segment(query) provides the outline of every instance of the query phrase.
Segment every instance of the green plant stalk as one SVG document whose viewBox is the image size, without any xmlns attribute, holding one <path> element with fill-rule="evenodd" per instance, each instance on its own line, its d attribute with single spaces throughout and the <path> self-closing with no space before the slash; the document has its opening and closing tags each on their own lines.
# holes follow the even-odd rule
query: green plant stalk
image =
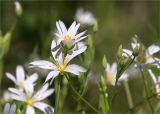
<svg viewBox="0 0 160 114">
<path fill-rule="evenodd" d="M 127 81 L 123 82 L 123 83 L 125 90 L 127 98 L 128 104 L 130 109 L 132 109 L 134 105 L 133 104 L 132 96 L 130 91 L 128 82 Z"/>
<path fill-rule="evenodd" d="M 55 113 L 58 114 L 59 114 L 59 106 L 60 92 L 60 80 L 56 79 L 58 80 L 55 80 L 55 92 L 56 96 L 55 105 Z"/>
<path fill-rule="evenodd" d="M 98 113 L 100 112 L 95 108 L 86 100 L 80 95 L 79 94 L 70 82 L 70 81 L 67 75 L 64 74 L 66 77 L 68 81 L 70 86 L 77 96 L 85 103 L 93 110 Z"/>
<path fill-rule="evenodd" d="M 148 85 L 147 87 L 148 84 L 145 76 L 143 72 L 142 68 L 140 68 L 141 76 L 142 74 L 143 81 L 145 92 L 145 98 L 149 105 L 152 112 L 154 114 L 154 109 L 150 101 L 151 100 L 146 99 L 149 95 L 148 92 Z"/>
<path fill-rule="evenodd" d="M 1 88 L 2 83 L 1 85 L 2 81 L 3 71 L 3 59 L 0 59 L 0 93 L 2 93 L 1 89 L 2 87 Z M 0 110 L 2 110 L 2 99 L 0 99 Z"/>
</svg>

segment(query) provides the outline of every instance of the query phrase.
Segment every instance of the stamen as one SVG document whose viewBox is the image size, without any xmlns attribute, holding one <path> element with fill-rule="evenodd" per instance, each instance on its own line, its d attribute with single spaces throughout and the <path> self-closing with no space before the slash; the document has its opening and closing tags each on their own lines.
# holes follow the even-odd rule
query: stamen
<svg viewBox="0 0 160 114">
<path fill-rule="evenodd" d="M 72 40 L 72 37 L 68 35 L 66 35 L 65 37 L 64 35 L 64 40 Z"/>
</svg>

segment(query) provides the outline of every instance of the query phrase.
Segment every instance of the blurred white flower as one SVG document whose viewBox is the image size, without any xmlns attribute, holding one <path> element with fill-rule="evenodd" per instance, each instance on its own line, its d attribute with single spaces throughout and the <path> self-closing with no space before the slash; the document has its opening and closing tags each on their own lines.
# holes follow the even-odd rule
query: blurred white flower
<svg viewBox="0 0 160 114">
<path fill-rule="evenodd" d="M 148 69 L 148 71 L 152 80 L 153 85 L 156 93 L 157 94 L 160 96 L 160 77 L 159 75 L 156 79 L 156 77 L 153 73 L 151 69 Z"/>
<path fill-rule="evenodd" d="M 6 103 L 3 110 L 3 114 L 17 114 L 15 113 L 16 111 L 16 104 L 9 105 L 11 104 L 7 103 Z"/>
<path fill-rule="evenodd" d="M 37 73 L 31 74 L 33 75 L 27 76 L 26 77 L 25 72 L 22 66 L 17 66 L 16 71 L 16 77 L 11 74 L 7 72 L 6 75 L 9 79 L 13 81 L 18 88 L 18 89 L 22 91 L 23 89 L 24 91 L 24 88 L 25 84 L 32 83 L 30 84 L 34 84 L 37 79 L 38 79 L 38 74 Z"/>
<path fill-rule="evenodd" d="M 87 31 L 80 32 L 82 33 L 77 34 L 78 29 L 80 25 L 81 24 L 76 24 L 76 22 L 74 21 L 71 26 L 70 26 L 68 30 L 67 29 L 65 25 L 62 21 L 60 21 L 60 20 L 56 22 L 57 30 L 59 30 L 55 33 L 57 40 L 58 38 L 58 46 L 62 41 L 62 45 L 64 45 L 64 47 L 72 48 L 70 47 L 74 46 L 74 44 L 82 40 L 88 36 L 84 36 L 84 35 L 86 32 Z"/>
<path fill-rule="evenodd" d="M 54 89 L 48 89 L 49 85 L 50 84 L 45 84 L 40 90 L 35 93 L 34 94 L 34 89 L 32 84 L 28 84 L 28 85 L 24 87 L 25 92 L 23 92 L 17 89 L 13 88 L 9 88 L 9 91 L 13 93 L 11 95 L 12 99 L 26 103 L 27 107 L 26 110 L 26 114 L 36 114 L 35 111 L 34 107 L 35 108 L 37 108 L 45 113 L 46 113 L 47 108 L 50 107 L 50 110 L 51 108 L 53 113 L 54 111 L 54 109 L 49 105 L 41 101 L 43 100 L 49 96 L 54 92 Z"/>
<path fill-rule="evenodd" d="M 80 54 L 84 52 L 87 48 L 85 45 L 81 45 L 80 48 L 74 51 L 74 50 L 70 53 L 72 54 L 66 54 L 65 58 L 64 59 L 63 55 L 61 51 L 59 55 L 57 55 L 57 50 L 52 51 L 52 55 L 54 60 L 54 62 L 47 61 L 43 60 L 39 60 L 31 62 L 30 65 L 31 65 L 30 68 L 37 67 L 41 68 L 46 69 L 52 70 L 48 75 L 45 81 L 46 82 L 51 79 L 53 80 L 53 79 L 59 75 L 59 73 L 61 73 L 68 72 L 76 75 L 80 75 L 80 73 L 86 72 L 86 69 L 78 65 L 74 64 L 69 64 L 70 61 L 75 57 Z M 55 41 L 53 41 L 52 44 L 51 48 L 55 48 L 56 44 L 55 45 Z"/>
<path fill-rule="evenodd" d="M 116 81 L 117 67 L 117 63 L 114 62 L 110 67 L 110 64 L 107 64 L 106 71 L 106 78 L 108 83 L 114 86 L 115 86 Z M 123 73 L 119 79 L 118 81 L 118 85 L 120 82 L 127 81 L 128 81 L 128 74 L 127 73 Z"/>
<path fill-rule="evenodd" d="M 3 92 L 3 99 L 5 102 L 9 102 L 11 99 L 11 93 L 7 90 Z"/>
<path fill-rule="evenodd" d="M 153 44 L 146 49 L 147 50 L 143 49 L 141 50 L 138 55 L 135 59 L 135 67 L 143 67 L 141 68 L 148 66 L 148 65 L 152 65 L 158 68 L 160 68 L 160 58 L 154 57 L 153 55 L 160 52 L 160 45 L 156 44 Z M 123 49 L 124 56 L 125 55 L 129 56 L 127 57 L 131 56 L 129 57 L 133 58 L 133 51 L 127 49 Z M 134 44 L 130 44 L 132 45 L 132 48 L 136 47 L 135 46 Z"/>
<path fill-rule="evenodd" d="M 20 3 L 17 1 L 14 2 L 15 6 L 15 10 L 17 15 L 20 16 L 22 15 L 23 10 Z"/>
<path fill-rule="evenodd" d="M 85 11 L 81 8 L 79 8 L 76 12 L 75 18 L 80 24 L 85 25 L 89 25 L 90 26 L 94 24 L 95 20 L 95 19 L 92 13 L 88 11 Z"/>
</svg>

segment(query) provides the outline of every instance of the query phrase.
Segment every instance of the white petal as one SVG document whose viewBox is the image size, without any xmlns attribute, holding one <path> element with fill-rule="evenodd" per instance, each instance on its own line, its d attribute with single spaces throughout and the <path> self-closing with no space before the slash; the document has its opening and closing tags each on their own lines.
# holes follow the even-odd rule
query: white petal
<svg viewBox="0 0 160 114">
<path fill-rule="evenodd" d="M 36 114 L 35 111 L 35 109 L 31 106 L 27 105 L 26 114 Z"/>
<path fill-rule="evenodd" d="M 43 92 L 44 93 L 39 94 L 35 97 L 34 98 L 33 100 L 36 101 L 40 101 L 46 98 L 51 95 L 54 91 L 54 89 L 49 89 Z"/>
<path fill-rule="evenodd" d="M 117 64 L 118 63 L 114 62 L 111 67 L 111 72 L 113 73 L 117 73 Z"/>
<path fill-rule="evenodd" d="M 30 83 L 25 83 L 24 88 L 27 95 L 28 96 L 32 97 L 30 96 L 32 96 L 34 91 L 34 86 L 33 88 L 34 85 Z"/>
<path fill-rule="evenodd" d="M 84 37 L 77 38 L 75 42 L 76 43 L 88 37 L 86 36 L 82 36 Z"/>
<path fill-rule="evenodd" d="M 27 80 L 26 78 L 25 83 L 32 83 L 33 84 L 38 78 L 38 74 L 36 73 L 32 74 L 31 76 L 27 77 Z"/>
<path fill-rule="evenodd" d="M 106 69 L 106 71 L 107 73 L 111 71 L 111 69 L 110 64 L 107 64 Z"/>
<path fill-rule="evenodd" d="M 9 79 L 11 79 L 15 84 L 16 82 L 16 81 L 15 77 L 11 74 L 7 72 L 6 75 Z"/>
<path fill-rule="evenodd" d="M 147 50 L 150 55 L 151 55 L 160 51 L 160 45 L 153 44 L 147 48 L 149 49 Z"/>
<path fill-rule="evenodd" d="M 16 108 L 16 104 L 12 104 L 10 109 L 9 114 L 15 114 Z"/>
<path fill-rule="evenodd" d="M 6 104 L 5 104 L 3 112 L 3 114 L 9 114 L 10 106 L 10 104 L 8 103 Z"/>
<path fill-rule="evenodd" d="M 22 81 L 22 83 L 25 79 L 25 74 L 24 70 L 22 66 L 17 66 L 16 70 L 16 74 L 17 80 L 18 82 Z"/>
<path fill-rule="evenodd" d="M 75 40 L 76 39 L 82 36 L 87 32 L 85 31 L 84 31 L 80 33 L 75 36 Z"/>
<path fill-rule="evenodd" d="M 51 109 L 47 111 L 51 112 L 50 111 L 52 112 L 50 113 L 54 113 L 54 109 L 52 107 L 45 103 L 41 102 L 38 102 L 34 103 L 34 106 L 45 113 L 46 114 L 47 110 L 47 108 Z"/>
<path fill-rule="evenodd" d="M 33 97 L 33 99 L 37 97 L 38 95 L 43 93 L 44 92 L 48 89 L 49 85 L 47 82 L 43 87 L 42 85 L 42 87 Z"/>
<path fill-rule="evenodd" d="M 25 102 L 27 100 L 21 96 L 15 95 L 16 94 L 11 94 L 11 98 L 15 100 L 21 101 Z"/>
<path fill-rule="evenodd" d="M 72 64 L 73 65 L 68 65 L 65 70 L 67 72 L 68 72 L 72 73 L 76 75 L 80 75 L 80 73 L 85 72 L 86 72 L 86 69 L 78 65 Z"/>
<path fill-rule="evenodd" d="M 76 22 L 74 21 L 68 30 L 68 34 L 72 34 L 74 31 L 76 24 Z"/>
<path fill-rule="evenodd" d="M 84 47 L 82 47 L 79 49 L 75 51 L 73 51 L 73 53 L 69 55 L 68 53 L 66 57 L 66 58 L 64 62 L 65 63 L 67 64 L 69 62 L 75 57 L 80 54 L 84 52 L 87 48 L 85 45 Z"/>
<path fill-rule="evenodd" d="M 55 68 L 55 66 L 52 62 L 43 60 L 36 60 L 38 61 L 34 61 L 29 64 L 31 65 L 30 68 L 37 67 L 45 69 L 51 69 Z"/>
<path fill-rule="evenodd" d="M 132 56 L 132 51 L 131 51 L 127 49 L 123 49 L 123 56 L 128 57 Z"/>
<path fill-rule="evenodd" d="M 63 35 L 62 31 L 58 22 L 56 22 L 56 24 L 58 31 L 61 36 Z"/>
<path fill-rule="evenodd" d="M 9 88 L 9 91 L 13 93 L 18 95 L 19 96 L 23 97 L 25 100 L 25 94 L 21 91 L 17 89 L 13 88 Z"/>
<path fill-rule="evenodd" d="M 80 25 L 81 24 L 77 24 L 74 29 L 74 33 L 73 31 L 72 35 L 75 36 Z"/>
<path fill-rule="evenodd" d="M 67 29 L 65 25 L 62 21 L 59 21 L 59 24 L 63 34 L 66 34 L 67 33 Z"/>
<path fill-rule="evenodd" d="M 57 75 L 58 77 L 59 71 L 51 71 L 48 75 L 45 81 L 45 83 L 52 78 L 53 80 Z"/>
<path fill-rule="evenodd" d="M 127 73 L 123 73 L 120 77 L 118 81 L 119 82 L 128 81 L 128 74 Z"/>
<path fill-rule="evenodd" d="M 62 52 L 61 52 L 58 57 L 57 60 L 58 64 L 61 65 L 62 65 L 64 60 L 63 61 L 63 56 Z"/>
</svg>

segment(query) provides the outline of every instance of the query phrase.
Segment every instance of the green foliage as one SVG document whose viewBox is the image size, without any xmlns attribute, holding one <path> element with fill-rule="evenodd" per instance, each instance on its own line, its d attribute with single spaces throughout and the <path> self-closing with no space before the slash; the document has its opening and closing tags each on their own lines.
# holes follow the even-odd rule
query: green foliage
<svg viewBox="0 0 160 114">
<path fill-rule="evenodd" d="M 100 94 L 99 92 L 99 107 L 103 114 L 107 114 L 109 112 L 109 108 L 108 99 L 107 101 L 108 97 L 107 98 L 108 95 L 106 91 L 107 90 L 106 83 L 104 76 L 102 75 L 100 79 L 99 90 Z"/>
<path fill-rule="evenodd" d="M 0 39 L 0 58 L 1 60 L 8 51 L 10 44 L 11 38 L 11 34 L 12 36 L 11 32 L 7 32 L 3 37 L 1 34 Z"/>
</svg>

